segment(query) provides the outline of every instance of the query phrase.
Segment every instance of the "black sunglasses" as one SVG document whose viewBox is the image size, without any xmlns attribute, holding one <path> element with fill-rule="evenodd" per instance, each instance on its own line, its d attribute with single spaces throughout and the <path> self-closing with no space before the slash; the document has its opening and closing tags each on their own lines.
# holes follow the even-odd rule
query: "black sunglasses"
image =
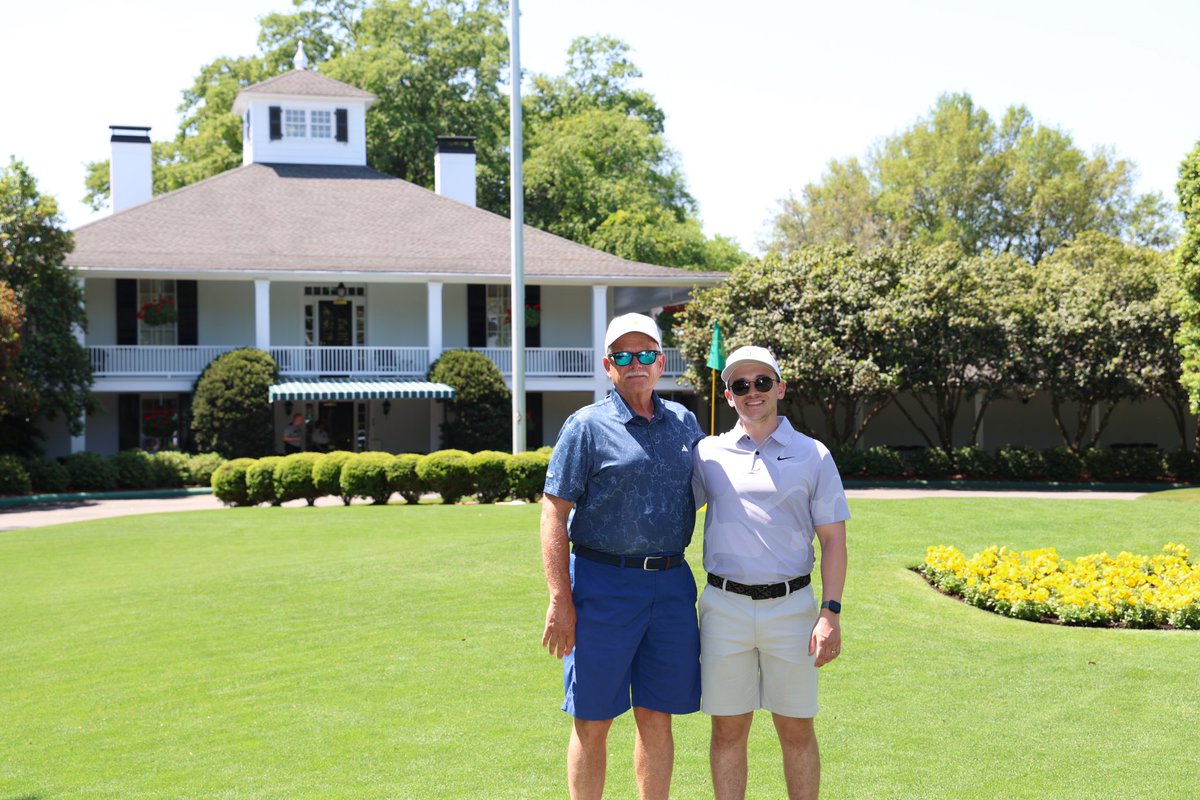
<svg viewBox="0 0 1200 800">
<path fill-rule="evenodd" d="M 637 352 L 623 351 L 613 352 L 608 354 L 609 360 L 619 367 L 625 367 L 632 363 L 635 356 L 640 364 L 645 365 L 651 365 L 656 361 L 661 352 L 657 350 L 642 350 Z"/>
<path fill-rule="evenodd" d="M 777 381 L 767 376 L 758 376 L 752 383 L 745 379 L 739 379 L 732 382 L 729 386 L 730 391 L 736 396 L 745 396 L 749 392 L 752 384 L 755 390 L 760 393 L 765 393 L 771 390 Z"/>
</svg>

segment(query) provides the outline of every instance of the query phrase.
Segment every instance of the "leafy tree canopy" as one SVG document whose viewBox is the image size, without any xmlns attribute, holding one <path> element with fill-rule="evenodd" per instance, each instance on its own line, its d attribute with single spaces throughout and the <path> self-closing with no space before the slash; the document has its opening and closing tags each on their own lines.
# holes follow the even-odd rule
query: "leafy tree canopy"
<svg viewBox="0 0 1200 800">
<path fill-rule="evenodd" d="M 1184 236 L 1177 253 L 1177 274 L 1182 286 L 1176 309 L 1181 319 L 1177 342 L 1183 358 L 1182 382 L 1189 395 L 1192 412 L 1200 413 L 1200 142 L 1195 147 L 1180 165 L 1177 191 L 1184 220 Z"/>
</svg>

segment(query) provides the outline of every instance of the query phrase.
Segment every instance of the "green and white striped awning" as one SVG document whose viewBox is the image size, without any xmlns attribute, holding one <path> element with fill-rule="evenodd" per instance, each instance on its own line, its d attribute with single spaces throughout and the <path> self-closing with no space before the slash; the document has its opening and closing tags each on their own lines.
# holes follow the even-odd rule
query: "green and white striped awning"
<svg viewBox="0 0 1200 800">
<path fill-rule="evenodd" d="M 270 401 L 312 401 L 378 399 L 447 399 L 455 397 L 455 389 L 445 384 L 411 380 L 378 379 L 326 378 L 322 379 L 303 379 L 284 382 L 270 386 Z"/>
</svg>

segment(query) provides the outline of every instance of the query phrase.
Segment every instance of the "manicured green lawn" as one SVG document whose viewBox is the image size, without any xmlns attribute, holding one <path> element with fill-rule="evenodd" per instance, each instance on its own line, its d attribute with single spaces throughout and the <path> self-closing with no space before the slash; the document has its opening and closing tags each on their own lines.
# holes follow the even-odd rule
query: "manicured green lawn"
<svg viewBox="0 0 1200 800">
<path fill-rule="evenodd" d="M 1200 488 L 1189 488 L 1185 489 L 1177 489 L 1151 493 L 1143 495 L 1137 499 L 1140 501 L 1155 502 L 1200 503 Z"/>
<path fill-rule="evenodd" d="M 545 608 L 534 506 L 261 508 L 135 517 L 0 534 L 0 798 L 564 798 L 564 762 L 568 719 L 561 711 L 561 667 L 538 647 Z M 1053 545 L 1069 558 L 1098 550 L 1155 552 L 1167 541 L 1181 541 L 1200 553 L 1200 517 L 1175 504 L 1102 501 L 933 499 L 853 501 L 842 659 L 823 672 L 820 732 L 825 773 L 823 797 L 868 800 L 922 798 L 1192 798 L 1196 792 L 1200 633 L 1057 628 L 997 617 L 936 594 L 909 570 L 932 544 L 953 544 L 968 554 L 994 543 L 1026 549 Z M 706 718 L 695 714 L 676 720 L 676 798 L 709 797 Z M 750 798 L 784 796 L 770 720 L 760 714 L 752 737 Z M 609 797 L 634 797 L 631 762 L 632 725 L 626 714 L 611 734 Z M 699 573 L 700 536 L 691 561 Z"/>
</svg>

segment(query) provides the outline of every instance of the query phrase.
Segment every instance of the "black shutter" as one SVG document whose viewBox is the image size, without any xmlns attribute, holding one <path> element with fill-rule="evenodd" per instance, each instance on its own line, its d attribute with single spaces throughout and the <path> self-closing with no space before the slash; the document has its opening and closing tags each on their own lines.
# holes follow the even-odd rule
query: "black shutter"
<svg viewBox="0 0 1200 800">
<path fill-rule="evenodd" d="M 178 280 L 176 284 L 176 295 L 178 314 L 178 344 L 182 346 L 193 346 L 198 344 L 197 280 Z"/>
<path fill-rule="evenodd" d="M 118 394 L 118 448 L 122 451 L 139 447 L 140 441 L 140 429 L 141 421 L 140 394 Z"/>
<path fill-rule="evenodd" d="M 486 286 L 479 284 L 468 284 L 467 292 L 468 347 L 485 347 L 487 343 L 487 327 Z"/>
<path fill-rule="evenodd" d="M 117 279 L 116 284 L 116 313 L 117 345 L 138 345 L 137 315 L 138 311 L 137 302 L 137 281 L 133 279 Z"/>
<path fill-rule="evenodd" d="M 271 106 L 269 109 L 270 140 L 278 140 L 283 138 L 282 127 L 282 109 L 278 106 Z"/>
<path fill-rule="evenodd" d="M 345 109 L 336 109 L 335 113 L 336 121 L 336 140 L 339 142 L 348 142 L 348 111 Z"/>
<path fill-rule="evenodd" d="M 541 347 L 540 326 L 540 312 L 538 318 L 538 323 L 533 326 L 527 326 L 525 330 L 525 340 L 526 347 Z M 540 306 L 540 286 L 525 286 L 525 303 L 529 306 Z"/>
</svg>

